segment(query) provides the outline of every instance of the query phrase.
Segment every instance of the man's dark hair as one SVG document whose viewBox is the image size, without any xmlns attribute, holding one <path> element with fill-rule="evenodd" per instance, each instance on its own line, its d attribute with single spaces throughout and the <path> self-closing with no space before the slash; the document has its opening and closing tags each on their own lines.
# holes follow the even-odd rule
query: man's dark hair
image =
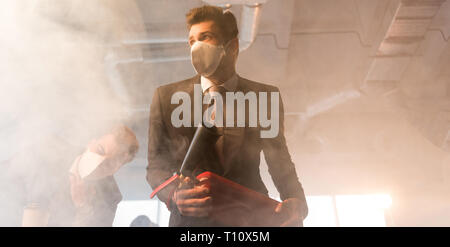
<svg viewBox="0 0 450 247">
<path fill-rule="evenodd" d="M 200 7 L 191 9 L 186 15 L 186 19 L 188 30 L 192 27 L 192 25 L 207 21 L 213 21 L 218 27 L 220 29 L 223 36 L 224 42 L 226 42 L 238 36 L 238 29 L 236 19 L 234 15 L 228 10 L 224 11 L 219 7 L 208 5 Z"/>
<path fill-rule="evenodd" d="M 121 124 L 113 127 L 110 131 L 110 133 L 114 135 L 118 143 L 124 147 L 126 147 L 128 152 L 131 156 L 134 156 L 137 152 L 139 148 L 139 144 L 137 140 L 136 136 L 132 130 L 126 126 Z"/>
</svg>

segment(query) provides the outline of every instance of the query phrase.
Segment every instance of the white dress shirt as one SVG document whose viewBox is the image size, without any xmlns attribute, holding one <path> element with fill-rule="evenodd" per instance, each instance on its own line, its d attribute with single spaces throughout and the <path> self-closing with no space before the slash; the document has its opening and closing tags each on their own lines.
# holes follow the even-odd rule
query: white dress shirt
<svg viewBox="0 0 450 247">
<path fill-rule="evenodd" d="M 221 86 L 225 88 L 227 92 L 228 91 L 233 92 L 237 87 L 238 81 L 238 77 L 236 73 L 233 76 L 225 82 L 217 86 Z M 202 76 L 201 77 L 201 85 L 203 93 L 211 87 L 216 85 L 216 84 L 207 78 Z"/>
</svg>

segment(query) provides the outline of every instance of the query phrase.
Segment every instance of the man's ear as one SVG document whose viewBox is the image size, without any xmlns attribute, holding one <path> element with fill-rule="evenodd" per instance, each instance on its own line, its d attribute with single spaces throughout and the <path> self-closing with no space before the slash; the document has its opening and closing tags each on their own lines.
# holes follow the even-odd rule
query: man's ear
<svg viewBox="0 0 450 247">
<path fill-rule="evenodd" d="M 236 38 L 233 38 L 230 42 L 230 48 L 233 52 L 233 54 L 238 54 L 239 52 L 239 40 L 236 36 Z"/>
<path fill-rule="evenodd" d="M 124 159 L 125 163 L 122 165 L 124 165 L 130 162 L 134 159 L 134 155 L 131 155 L 128 151 L 125 155 Z"/>
</svg>

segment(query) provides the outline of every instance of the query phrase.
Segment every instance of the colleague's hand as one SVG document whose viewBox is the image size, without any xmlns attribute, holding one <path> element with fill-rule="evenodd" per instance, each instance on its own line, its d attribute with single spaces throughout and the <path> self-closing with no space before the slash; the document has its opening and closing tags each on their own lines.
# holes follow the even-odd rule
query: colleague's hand
<svg viewBox="0 0 450 247">
<path fill-rule="evenodd" d="M 82 180 L 78 174 L 71 174 L 70 177 L 70 189 L 72 201 L 74 203 L 75 207 L 79 208 L 85 206 L 88 202 L 88 198 L 96 194 L 96 193 L 95 189 L 89 186 Z"/>
<path fill-rule="evenodd" d="M 180 184 L 181 186 L 174 192 L 172 200 L 174 201 L 181 215 L 195 217 L 207 217 L 212 209 L 212 199 L 209 193 L 209 189 L 203 185 L 197 185 L 187 176 Z"/>
<path fill-rule="evenodd" d="M 280 226 L 293 227 L 298 227 L 303 225 L 303 218 L 301 214 L 303 204 L 301 200 L 297 198 L 289 198 L 283 201 L 284 202 L 279 203 L 275 210 L 276 213 L 281 214 L 286 214 L 288 215 L 287 220 Z"/>
</svg>

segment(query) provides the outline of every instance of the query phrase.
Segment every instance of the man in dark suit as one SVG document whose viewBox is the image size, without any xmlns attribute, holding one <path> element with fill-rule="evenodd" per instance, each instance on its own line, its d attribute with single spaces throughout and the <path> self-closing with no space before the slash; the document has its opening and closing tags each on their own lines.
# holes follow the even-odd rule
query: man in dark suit
<svg viewBox="0 0 450 247">
<path fill-rule="evenodd" d="M 191 10 L 187 15 L 192 62 L 198 74 L 192 78 L 157 88 L 152 101 L 150 112 L 147 179 L 152 188 L 155 189 L 179 170 L 195 131 L 195 125 L 175 127 L 173 122 L 172 113 L 179 106 L 171 103 L 173 95 L 178 92 L 182 92 L 194 99 L 194 85 L 201 86 L 202 93 L 218 92 L 222 95 L 229 95 L 224 92 L 241 92 L 245 94 L 253 92 L 260 97 L 260 92 L 279 92 L 278 88 L 244 79 L 236 74 L 235 67 L 239 50 L 238 31 L 235 17 L 228 11 L 223 12 L 220 7 L 205 6 Z M 272 138 L 261 138 L 262 126 L 248 127 L 249 107 L 245 105 L 246 111 L 246 127 L 227 126 L 220 128 L 221 137 L 213 144 L 205 148 L 202 158 L 194 171 L 194 176 L 206 170 L 213 172 L 248 188 L 267 195 L 268 192 L 260 176 L 260 153 L 263 151 L 271 176 L 283 202 L 275 209 L 277 213 L 286 213 L 290 216 L 283 226 L 300 226 L 308 211 L 304 193 L 293 163 L 288 152 L 284 135 L 283 116 L 283 107 L 280 98 L 279 111 L 279 132 Z M 158 193 L 159 199 L 165 202 L 171 213 L 169 226 L 221 226 L 212 220 L 207 216 L 211 211 L 211 201 L 215 199 L 209 194 L 208 188 L 196 185 L 180 187 L 172 184 Z M 192 103 L 191 110 L 195 108 Z"/>
</svg>

